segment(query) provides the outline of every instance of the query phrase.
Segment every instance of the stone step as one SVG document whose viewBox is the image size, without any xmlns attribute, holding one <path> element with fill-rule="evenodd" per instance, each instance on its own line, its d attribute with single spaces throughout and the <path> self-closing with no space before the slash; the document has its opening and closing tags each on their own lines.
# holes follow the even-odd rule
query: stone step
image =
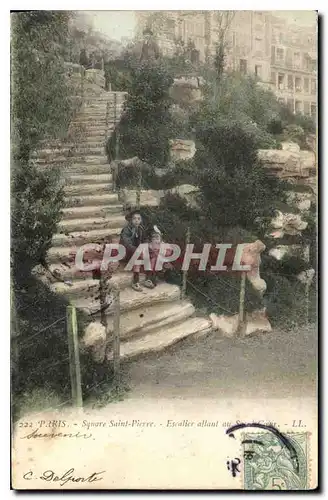
<svg viewBox="0 0 328 500">
<path fill-rule="evenodd" d="M 86 113 L 82 114 L 75 118 L 75 121 L 78 121 L 95 122 L 100 124 L 104 122 L 106 123 L 106 119 L 109 122 L 113 122 L 116 117 L 116 121 L 119 121 L 121 116 L 122 116 L 122 112 L 117 110 L 116 114 L 111 112 L 108 114 L 100 113 L 98 114 L 94 112 Z"/>
<path fill-rule="evenodd" d="M 82 138 L 82 139 L 77 141 L 76 146 L 79 149 L 100 148 L 102 148 L 102 152 L 104 152 L 104 149 L 106 145 L 105 135 L 102 139 L 102 137 L 98 138 L 91 137 L 86 139 Z"/>
<path fill-rule="evenodd" d="M 57 227 L 59 232 L 71 232 L 83 230 L 87 231 L 93 229 L 102 229 L 123 226 L 126 222 L 125 216 L 121 215 L 115 215 L 117 216 L 103 217 L 96 217 L 75 219 L 65 219 L 60 222 Z"/>
<path fill-rule="evenodd" d="M 121 232 L 122 226 L 114 228 L 97 229 L 86 231 L 81 231 L 71 232 L 66 234 L 62 233 L 57 233 L 53 235 L 52 240 L 52 246 L 56 247 L 57 246 L 61 247 L 68 246 L 68 247 L 75 246 L 81 246 L 87 243 L 109 243 L 114 236 L 118 236 Z"/>
<path fill-rule="evenodd" d="M 211 331 L 212 325 L 210 321 L 205 318 L 198 317 L 194 317 L 181 322 L 168 328 L 160 328 L 140 338 L 130 340 L 125 342 L 121 342 L 120 347 L 120 359 L 130 359 L 142 354 L 160 351 L 168 347 L 189 336 L 194 335 L 198 336 L 205 335 Z M 110 351 L 107 356 L 107 360 L 112 360 L 114 355 Z"/>
<path fill-rule="evenodd" d="M 108 102 L 110 103 L 114 103 L 115 101 L 115 97 L 114 95 L 104 94 L 106 95 L 93 96 L 95 97 L 86 96 L 85 100 L 85 104 L 86 106 L 95 105 L 101 105 Z M 126 100 L 127 94 L 128 93 L 124 94 L 118 93 L 116 97 L 116 102 L 118 103 L 123 102 Z"/>
<path fill-rule="evenodd" d="M 64 149 L 66 149 L 70 152 L 77 149 L 86 150 L 96 148 L 104 148 L 105 144 L 105 135 L 101 136 L 96 136 L 86 137 L 81 134 L 81 136 L 74 135 L 76 136 L 69 141 L 65 142 L 64 141 L 60 142 L 51 141 L 51 142 L 44 143 L 45 149 L 46 147 L 50 155 L 56 152 L 64 154 Z M 38 157 L 38 153 L 33 156 Z"/>
<path fill-rule="evenodd" d="M 110 166 L 107 162 L 103 164 L 90 163 L 90 164 L 74 162 L 67 166 L 64 171 L 66 177 L 69 174 L 79 174 L 84 175 L 82 174 L 95 175 L 108 174 L 110 171 Z"/>
<path fill-rule="evenodd" d="M 71 262 L 67 262 L 63 263 L 57 262 L 50 263 L 48 267 L 52 274 L 51 282 L 54 284 L 58 283 L 60 288 L 62 285 L 63 290 L 67 290 L 67 286 L 62 282 L 67 281 L 72 283 L 73 290 L 76 285 L 77 281 L 94 280 L 93 271 L 83 271 L 79 269 L 75 266 L 75 261 Z M 125 266 L 126 264 L 122 262 L 119 266 L 114 275 L 117 280 L 122 280 L 122 283 L 119 285 L 123 288 L 127 279 L 126 276 L 129 275 L 129 281 L 131 277 L 132 279 L 132 274 L 125 270 Z M 101 260 L 101 253 L 99 258 Z M 142 274 L 140 278 L 142 280 Z"/>
<path fill-rule="evenodd" d="M 50 265 L 52 263 L 60 264 L 61 263 L 68 263 L 71 265 L 73 265 L 75 261 L 75 257 L 76 253 L 81 246 L 72 246 L 70 247 L 52 247 L 48 250 L 46 258 L 46 262 Z"/>
<path fill-rule="evenodd" d="M 190 302 L 178 300 L 172 303 L 162 303 L 154 305 L 150 304 L 140 308 L 123 313 L 120 318 L 120 335 L 121 341 L 132 337 L 136 338 L 152 332 L 157 329 L 167 327 L 170 325 L 175 324 L 193 315 L 195 311 L 194 307 Z M 113 317 L 108 317 L 108 332 L 113 332 Z"/>
<path fill-rule="evenodd" d="M 83 122 L 89 124 L 87 123 L 92 123 L 96 126 L 97 125 L 106 125 L 106 116 L 102 115 L 101 116 L 97 115 L 92 115 L 88 114 L 86 115 L 80 115 L 76 117 L 73 123 L 79 123 Z"/>
<path fill-rule="evenodd" d="M 89 126 L 87 131 L 84 127 L 80 129 L 72 128 L 72 134 L 74 133 L 75 137 L 80 137 L 82 141 L 83 140 L 92 142 L 93 141 L 105 140 L 107 131 L 113 130 L 115 128 L 112 126 L 107 127 L 100 128 L 98 127 L 90 128 Z"/>
<path fill-rule="evenodd" d="M 78 175 L 70 174 L 66 176 L 66 181 L 70 183 L 71 184 L 77 185 L 90 184 L 97 184 L 112 183 L 112 174 L 108 173 L 106 174 L 87 175 L 89 174 L 83 175 L 84 174 Z"/>
<path fill-rule="evenodd" d="M 113 114 L 114 114 L 116 109 L 116 113 L 121 113 L 124 108 L 124 103 L 118 103 L 115 108 L 114 103 L 109 103 L 107 108 L 107 104 L 99 106 L 86 106 L 78 113 L 78 117 L 79 116 L 86 114 L 105 115 L 106 113 Z"/>
<path fill-rule="evenodd" d="M 85 144 L 86 145 L 76 145 L 78 144 L 66 147 L 41 149 L 31 155 L 32 158 L 40 158 L 38 159 L 47 158 L 45 159 L 62 156 L 72 157 L 84 155 L 90 156 L 97 155 L 97 156 L 105 154 L 104 148 L 104 144 L 97 146 Z"/>
<path fill-rule="evenodd" d="M 95 120 L 92 121 L 88 120 L 75 120 L 71 122 L 71 126 L 75 128 L 73 129 L 80 128 L 85 134 L 89 135 L 92 130 L 103 132 L 107 130 L 110 124 L 106 124 L 105 120 L 101 121 Z"/>
<path fill-rule="evenodd" d="M 180 287 L 166 283 L 160 283 L 153 289 L 149 289 L 143 288 L 141 292 L 134 291 L 132 288 L 124 288 L 120 294 L 120 311 L 127 311 L 137 309 L 143 307 L 160 303 L 176 301 L 180 298 Z M 97 315 L 99 311 L 99 300 L 79 299 L 72 299 L 72 304 L 87 314 Z M 112 302 L 106 310 L 106 314 L 110 316 L 113 312 L 114 306 Z"/>
<path fill-rule="evenodd" d="M 114 103 L 109 103 L 109 107 L 108 109 L 106 104 L 94 106 L 88 106 L 83 108 L 83 111 L 80 112 L 79 115 L 91 113 L 97 114 L 101 114 L 105 115 L 107 112 L 112 113 L 114 113 L 116 108 L 116 114 L 122 113 L 122 112 L 124 108 L 124 103 L 118 103 L 115 109 Z"/>
<path fill-rule="evenodd" d="M 87 217 L 85 218 L 96 217 L 108 217 L 114 215 L 122 214 L 122 205 L 118 204 L 112 204 L 114 205 L 96 206 L 89 206 L 73 207 L 62 209 L 63 219 L 73 219 Z"/>
<path fill-rule="evenodd" d="M 66 195 L 89 195 L 104 194 L 112 192 L 112 183 L 102 183 L 104 184 L 96 183 L 91 184 L 87 184 L 67 185 L 63 188 Z"/>
<path fill-rule="evenodd" d="M 68 299 L 74 298 L 77 299 L 96 299 L 99 295 L 99 280 L 88 277 L 85 279 L 78 279 L 73 281 L 65 279 L 66 283 L 59 281 L 50 285 L 52 291 L 66 297 Z M 132 284 L 132 272 L 121 272 L 113 275 L 109 282 L 109 286 L 117 286 L 122 290 Z M 81 274 L 84 272 L 76 270 Z M 54 270 L 59 268 L 53 267 Z M 141 282 L 144 280 L 144 277 Z"/>
<path fill-rule="evenodd" d="M 43 158 L 38 158 L 33 161 L 40 166 L 55 165 L 66 164 L 68 165 L 72 163 L 83 163 L 88 164 L 92 163 L 99 164 L 103 164 L 107 163 L 108 165 L 108 160 L 107 156 L 103 155 L 99 156 L 94 155 L 92 156 L 76 156 L 72 157 L 62 156 Z"/>
<path fill-rule="evenodd" d="M 70 207 L 83 206 L 105 205 L 112 204 L 118 204 L 118 195 L 115 193 L 109 193 L 107 194 L 91 195 L 73 196 L 67 197 L 65 201 L 66 203 L 66 208 Z"/>
</svg>

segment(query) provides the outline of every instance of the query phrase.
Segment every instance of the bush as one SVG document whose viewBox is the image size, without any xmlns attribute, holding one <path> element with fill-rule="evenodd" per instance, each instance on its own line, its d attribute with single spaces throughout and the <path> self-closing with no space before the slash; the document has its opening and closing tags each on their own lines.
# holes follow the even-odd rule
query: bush
<svg viewBox="0 0 328 500">
<path fill-rule="evenodd" d="M 11 213 L 11 252 L 12 286 L 15 308 L 14 334 L 19 336 L 19 368 L 13 379 L 13 393 L 20 393 L 35 386 L 55 387 L 65 394 L 69 383 L 66 342 L 63 325 L 58 323 L 53 327 L 48 326 L 66 313 L 63 303 L 49 292 L 48 288 L 35 283 L 30 273 L 35 264 L 43 262 L 60 217 L 60 212 L 63 205 L 63 192 L 57 168 L 39 168 L 31 159 L 40 139 L 64 138 L 73 113 L 72 89 L 66 74 L 64 58 L 68 33 L 69 14 L 63 11 L 27 11 L 12 14 L 12 132 L 11 181 L 12 206 Z M 50 331 L 42 332 L 47 325 Z"/>
<path fill-rule="evenodd" d="M 204 212 L 211 220 L 215 216 L 217 226 L 230 226 L 239 225 L 246 229 L 252 230 L 259 229 L 255 221 L 259 218 L 269 220 L 273 215 L 276 201 L 284 197 L 285 185 L 276 178 L 269 175 L 257 158 L 256 134 L 250 129 L 245 127 L 240 123 L 222 120 L 220 124 L 206 128 L 200 131 L 198 136 L 202 146 L 197 151 L 195 158 L 199 180 L 198 184 L 202 192 L 202 207 Z"/>
<path fill-rule="evenodd" d="M 137 156 L 142 160 L 154 166 L 163 166 L 167 164 L 169 157 L 169 141 L 172 133 L 171 129 L 172 121 L 171 115 L 169 109 L 171 104 L 171 100 L 169 96 L 169 89 L 174 80 L 161 64 L 145 62 L 138 68 L 133 70 L 129 96 L 126 103 L 125 112 L 119 125 L 120 139 L 120 153 L 123 158 L 127 158 L 133 156 Z"/>
<path fill-rule="evenodd" d="M 12 220 L 11 232 L 13 275 L 16 283 L 23 282 L 35 265 L 44 261 L 45 255 L 51 244 L 51 238 L 56 230 L 56 226 L 61 217 L 61 211 L 64 201 L 63 189 L 59 181 L 59 171 L 55 169 L 40 171 L 31 163 L 16 160 L 13 166 L 12 177 L 12 192 L 13 202 L 11 214 Z"/>
<path fill-rule="evenodd" d="M 63 204 L 63 194 L 59 179 L 59 172 L 49 168 L 42 170 L 30 162 L 31 155 L 40 139 L 48 139 L 52 137 L 65 137 L 73 111 L 72 98 L 72 90 L 66 75 L 63 56 L 68 35 L 69 14 L 63 11 L 27 11 L 12 15 L 13 56 L 12 63 L 12 193 L 13 200 L 12 215 L 12 262 L 15 281 L 27 276 L 32 266 L 42 260 L 48 248 L 60 217 L 60 211 Z"/>
</svg>

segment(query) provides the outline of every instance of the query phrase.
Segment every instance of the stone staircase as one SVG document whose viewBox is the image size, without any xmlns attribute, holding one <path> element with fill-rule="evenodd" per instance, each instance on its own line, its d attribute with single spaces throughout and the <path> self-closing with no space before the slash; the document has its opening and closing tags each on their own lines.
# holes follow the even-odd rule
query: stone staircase
<svg viewBox="0 0 328 500">
<path fill-rule="evenodd" d="M 93 278 L 92 272 L 82 272 L 76 269 L 74 261 L 76 250 L 85 243 L 109 243 L 118 238 L 125 221 L 122 205 L 119 201 L 118 194 L 112 191 L 112 177 L 104 146 L 106 138 L 114 130 L 115 102 L 117 121 L 121 113 L 126 93 L 107 92 L 93 87 L 87 95 L 83 107 L 70 127 L 68 142 L 39 150 L 36 159 L 41 168 L 53 164 L 62 164 L 66 203 L 57 233 L 53 236 L 52 245 L 47 255 L 47 262 L 51 276 L 48 282 L 51 290 L 64 296 L 93 322 L 100 321 L 99 280 Z M 143 292 L 136 292 L 130 288 L 133 273 L 127 272 L 120 266 L 109 281 L 109 285 L 117 285 L 120 289 L 120 314 L 121 358 L 130 358 L 146 352 L 160 350 L 190 335 L 203 335 L 211 330 L 212 325 L 209 319 L 195 316 L 195 308 L 190 302 L 180 299 L 180 287 L 162 282 L 153 290 L 143 288 Z M 109 332 L 113 331 L 113 302 L 106 310 Z M 111 358 L 111 351 L 106 357 Z"/>
</svg>

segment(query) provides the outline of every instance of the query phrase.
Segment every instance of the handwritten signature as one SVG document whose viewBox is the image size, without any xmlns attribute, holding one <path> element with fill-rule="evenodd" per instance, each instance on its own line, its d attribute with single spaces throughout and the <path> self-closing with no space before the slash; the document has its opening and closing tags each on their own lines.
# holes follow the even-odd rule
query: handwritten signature
<svg viewBox="0 0 328 500">
<path fill-rule="evenodd" d="M 23 475 L 23 479 L 27 480 L 38 479 L 49 482 L 59 482 L 59 486 L 63 486 L 69 482 L 76 483 L 83 483 L 87 482 L 91 483 L 102 480 L 104 477 L 98 477 L 107 471 L 95 472 L 91 473 L 88 477 L 74 476 L 75 469 L 72 468 L 62 474 L 63 475 L 58 475 L 55 471 L 51 470 L 47 470 L 43 472 L 41 476 L 37 477 L 31 470 Z"/>
</svg>

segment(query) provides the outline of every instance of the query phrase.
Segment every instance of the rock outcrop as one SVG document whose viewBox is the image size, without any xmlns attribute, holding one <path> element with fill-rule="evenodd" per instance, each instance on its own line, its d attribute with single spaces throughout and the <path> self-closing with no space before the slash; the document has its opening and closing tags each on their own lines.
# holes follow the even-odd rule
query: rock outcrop
<svg viewBox="0 0 328 500">
<path fill-rule="evenodd" d="M 170 89 L 170 95 L 175 103 L 179 104 L 183 107 L 188 107 L 200 103 L 203 99 L 203 94 L 202 90 L 203 80 L 199 78 L 193 77 L 183 77 L 174 79 L 173 84 Z"/>
<path fill-rule="evenodd" d="M 246 313 L 245 317 L 244 330 L 242 334 L 246 336 L 256 333 L 271 332 L 272 328 L 270 323 L 266 315 L 266 310 L 264 307 L 262 310 L 254 311 L 251 313 Z M 210 313 L 210 318 L 212 322 L 213 329 L 219 332 L 223 336 L 231 338 L 237 336 L 240 325 L 238 313 L 232 316 L 222 315 L 218 315 L 214 313 Z"/>
<path fill-rule="evenodd" d="M 297 179 L 301 180 L 307 178 L 316 176 L 316 161 L 314 152 L 310 151 L 300 151 L 298 146 L 290 143 L 282 143 L 286 146 L 281 150 L 264 150 L 262 149 L 258 151 L 258 155 L 266 168 L 279 177 L 286 179 Z"/>
<path fill-rule="evenodd" d="M 170 142 L 170 157 L 173 162 L 181 160 L 188 160 L 194 157 L 196 151 L 195 142 L 191 140 L 176 139 L 172 139 Z"/>
</svg>

